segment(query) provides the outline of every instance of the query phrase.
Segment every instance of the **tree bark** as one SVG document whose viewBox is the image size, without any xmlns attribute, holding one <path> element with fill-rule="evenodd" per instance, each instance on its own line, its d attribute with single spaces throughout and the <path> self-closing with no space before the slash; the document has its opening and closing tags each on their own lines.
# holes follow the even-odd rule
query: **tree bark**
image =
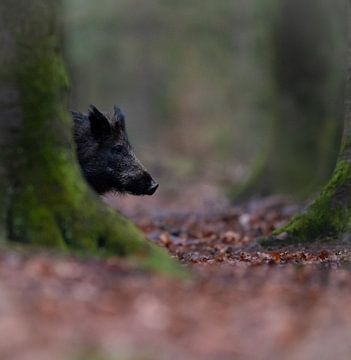
<svg viewBox="0 0 351 360">
<path fill-rule="evenodd" d="M 49 246 L 94 254 L 103 253 L 136 257 L 139 264 L 163 271 L 171 271 L 177 269 L 170 257 L 161 249 L 145 241 L 143 234 L 130 222 L 104 205 L 88 187 L 82 177 L 76 158 L 72 135 L 72 122 L 65 110 L 63 98 L 68 86 L 68 80 L 61 55 L 62 43 L 62 25 L 60 21 L 61 5 L 59 0 L 2 0 L 0 4 L 0 182 L 0 228 L 2 241 L 12 241 L 43 246 Z"/>
<path fill-rule="evenodd" d="M 298 241 L 314 241 L 323 238 L 329 237 L 339 239 L 351 232 L 351 13 L 350 9 L 351 1 L 349 1 L 349 19 L 348 24 L 349 28 L 348 65 L 345 95 L 344 120 L 344 124 L 343 135 L 339 154 L 335 170 L 329 182 L 324 188 L 320 194 L 312 204 L 306 208 L 306 210 L 295 218 L 288 224 L 282 228 L 276 230 L 275 235 L 284 234 L 286 238 Z"/>
<path fill-rule="evenodd" d="M 271 110 L 270 134 L 266 149 L 259 154 L 257 161 L 246 183 L 233 194 L 242 199 L 254 195 L 265 195 L 278 192 L 302 198 L 321 188 L 330 175 L 335 165 L 342 128 L 342 116 L 336 117 L 337 95 L 341 95 L 342 67 L 339 54 L 344 46 L 339 45 L 343 31 L 341 24 L 335 24 L 334 18 L 340 7 L 340 1 L 316 0 L 308 2 L 301 0 L 283 0 L 269 4 L 276 11 L 272 11 L 266 45 L 269 50 L 264 62 L 270 64 L 272 81 L 267 92 L 269 96 L 268 104 Z"/>
</svg>

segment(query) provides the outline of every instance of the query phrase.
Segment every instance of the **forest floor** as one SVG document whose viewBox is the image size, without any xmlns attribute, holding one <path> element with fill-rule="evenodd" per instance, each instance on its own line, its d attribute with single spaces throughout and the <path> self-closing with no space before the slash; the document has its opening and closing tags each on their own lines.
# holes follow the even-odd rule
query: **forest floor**
<svg viewBox="0 0 351 360">
<path fill-rule="evenodd" d="M 142 273 L 127 262 L 119 259 L 87 259 L 46 252 L 27 252 L 5 249 L 0 256 L 0 360 L 202 360 L 269 359 L 308 360 L 351 359 L 351 246 L 346 242 L 341 245 L 322 243 L 306 246 L 299 245 L 270 248 L 262 248 L 254 242 L 257 237 L 270 234 L 273 228 L 281 225 L 300 209 L 282 197 L 270 197 L 235 206 L 230 205 L 217 189 L 205 185 L 183 191 L 182 197 L 160 194 L 152 198 L 111 198 L 107 201 L 132 218 L 151 240 L 167 248 L 169 252 L 192 271 L 193 277 L 183 282 L 152 274 Z"/>
</svg>

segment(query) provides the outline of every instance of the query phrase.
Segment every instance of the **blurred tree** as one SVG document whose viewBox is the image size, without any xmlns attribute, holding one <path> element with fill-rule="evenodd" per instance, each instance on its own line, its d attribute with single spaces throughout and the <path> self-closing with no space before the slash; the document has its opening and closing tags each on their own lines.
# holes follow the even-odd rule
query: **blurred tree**
<svg viewBox="0 0 351 360">
<path fill-rule="evenodd" d="M 351 228 L 351 9 L 349 9 L 349 21 L 348 19 L 349 33 L 348 68 L 345 94 L 344 123 L 342 142 L 335 170 L 329 182 L 316 199 L 301 215 L 299 215 L 286 226 L 276 231 L 276 235 L 284 233 L 284 237 L 298 241 L 312 241 L 329 236 L 340 239 L 344 234 L 350 234 Z M 351 5 L 351 0 L 348 4 Z"/>
<path fill-rule="evenodd" d="M 198 180 L 208 174 L 222 178 L 221 169 L 247 166 L 262 143 L 262 115 L 258 115 L 253 97 L 262 84 L 260 60 L 256 55 L 254 46 L 258 31 L 255 0 L 223 0 L 219 2 L 208 0 L 175 1 L 171 0 L 152 0 L 142 3 L 138 0 L 122 0 L 117 2 L 113 0 L 66 0 L 67 52 L 73 79 L 73 85 L 71 102 L 74 109 L 85 109 L 91 100 L 108 108 L 115 102 L 119 103 L 129 115 L 128 129 L 135 140 L 135 146 L 143 148 L 142 154 L 149 166 L 153 164 L 156 169 L 165 168 L 163 186 L 173 183 L 179 189 L 179 179 L 188 180 L 191 175 Z M 232 180 L 232 170 L 228 179 Z"/>
<path fill-rule="evenodd" d="M 266 60 L 271 66 L 272 79 L 271 91 L 267 91 L 266 102 L 271 109 L 271 129 L 266 148 L 259 156 L 255 167 L 248 182 L 234 192 L 236 196 L 246 197 L 255 194 L 283 193 L 304 196 L 317 189 L 329 177 L 334 165 L 341 134 L 341 117 L 337 113 L 338 97 L 342 97 L 341 76 L 343 67 L 340 61 L 343 57 L 343 28 L 345 23 L 341 22 L 344 1 L 319 0 L 307 2 L 303 0 L 270 1 L 268 5 L 277 11 L 270 13 L 271 29 L 266 41 L 269 45 L 266 54 Z"/>
<path fill-rule="evenodd" d="M 311 0 L 305 4 L 300 0 L 267 0 L 222 0 L 218 3 L 211 0 L 151 0 L 143 2 L 136 0 L 66 0 L 67 53 L 73 78 L 72 108 L 84 110 L 91 101 L 107 108 L 117 101 L 129 115 L 129 129 L 147 164 L 162 172 L 161 184 L 179 189 L 179 181 L 208 181 L 238 189 L 236 184 L 250 178 L 243 188 L 245 194 L 281 192 L 305 194 L 310 190 L 315 190 L 331 172 L 336 156 L 338 138 L 341 134 L 339 117 L 335 116 L 337 99 L 340 94 L 343 52 L 340 7 L 343 0 Z M 322 43 L 319 34 L 325 39 Z"/>
<path fill-rule="evenodd" d="M 61 41 L 62 25 L 60 21 L 61 5 L 59 0 L 3 0 L 0 4 L 0 41 L 1 47 L 0 68 L 0 182 L 1 238 L 24 243 L 42 245 L 93 253 L 104 252 L 120 255 L 132 255 L 138 258 L 139 263 L 165 271 L 176 269 L 172 261 L 163 250 L 146 242 L 142 234 L 128 221 L 108 208 L 90 191 L 81 176 L 72 144 L 71 120 L 66 114 L 62 98 L 68 86 L 68 81 L 61 55 Z"/>
</svg>

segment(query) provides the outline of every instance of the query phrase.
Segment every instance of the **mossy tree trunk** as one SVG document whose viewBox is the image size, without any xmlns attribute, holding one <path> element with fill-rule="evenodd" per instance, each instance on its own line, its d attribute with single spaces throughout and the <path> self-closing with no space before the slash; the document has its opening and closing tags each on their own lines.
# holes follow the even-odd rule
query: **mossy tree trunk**
<svg viewBox="0 0 351 360">
<path fill-rule="evenodd" d="M 82 177 L 76 160 L 72 137 L 72 121 L 66 113 L 63 97 L 68 85 L 68 81 L 61 55 L 61 37 L 62 25 L 60 21 L 61 5 L 59 0 L 1 0 L 0 5 L 0 184 L 0 227 L 2 240 L 74 250 L 95 254 L 100 253 L 108 253 L 122 256 L 131 255 L 139 259 L 139 263 L 166 271 L 174 268 L 173 262 L 164 251 L 146 242 L 141 232 L 130 222 L 106 207 L 88 187 Z"/>
<path fill-rule="evenodd" d="M 275 232 L 275 235 L 284 234 L 289 239 L 300 241 L 312 241 L 328 237 L 338 239 L 351 232 L 351 13 L 350 9 L 351 1 L 349 1 L 349 38 L 348 65 L 345 96 L 344 121 L 344 125 L 342 142 L 335 170 L 330 180 L 321 193 L 311 205 L 307 207 L 305 211 L 292 220 L 289 224 Z"/>
<path fill-rule="evenodd" d="M 330 175 L 335 165 L 342 125 L 342 117 L 337 118 L 336 99 L 342 92 L 341 85 L 343 65 L 340 59 L 344 48 L 341 42 L 343 35 L 343 27 L 340 21 L 340 0 L 316 0 L 307 2 L 303 0 L 282 0 L 269 3 L 273 10 L 269 23 L 271 28 L 266 39 L 267 52 L 265 61 L 271 69 L 271 84 L 267 86 L 268 98 L 266 102 L 271 110 L 271 119 L 267 147 L 260 153 L 248 181 L 233 194 L 243 198 L 254 195 L 265 195 L 279 192 L 299 197 L 303 197 L 320 188 Z"/>
</svg>

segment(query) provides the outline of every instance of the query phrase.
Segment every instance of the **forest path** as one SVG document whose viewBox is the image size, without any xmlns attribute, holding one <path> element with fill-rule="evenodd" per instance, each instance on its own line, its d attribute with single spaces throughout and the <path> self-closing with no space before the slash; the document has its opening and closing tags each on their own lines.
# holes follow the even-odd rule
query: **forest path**
<svg viewBox="0 0 351 360">
<path fill-rule="evenodd" d="M 125 261 L 112 258 L 106 260 L 77 258 L 54 253 L 4 250 L 0 257 L 0 359 L 9 360 L 115 360 L 162 360 L 197 359 L 201 360 L 266 359 L 351 359 L 351 275 L 348 268 L 351 251 L 349 244 L 342 247 L 320 244 L 307 247 L 287 247 L 279 249 L 263 249 L 253 245 L 256 237 L 269 234 L 272 229 L 288 219 L 299 209 L 279 197 L 272 197 L 234 207 L 216 196 L 210 201 L 201 202 L 186 196 L 189 206 L 186 210 L 184 204 L 164 199 L 146 200 L 134 198 L 116 199 L 119 208 L 132 217 L 151 240 L 164 246 L 183 263 L 191 267 L 194 275 L 192 279 L 181 282 L 156 275 L 142 273 Z"/>
</svg>

